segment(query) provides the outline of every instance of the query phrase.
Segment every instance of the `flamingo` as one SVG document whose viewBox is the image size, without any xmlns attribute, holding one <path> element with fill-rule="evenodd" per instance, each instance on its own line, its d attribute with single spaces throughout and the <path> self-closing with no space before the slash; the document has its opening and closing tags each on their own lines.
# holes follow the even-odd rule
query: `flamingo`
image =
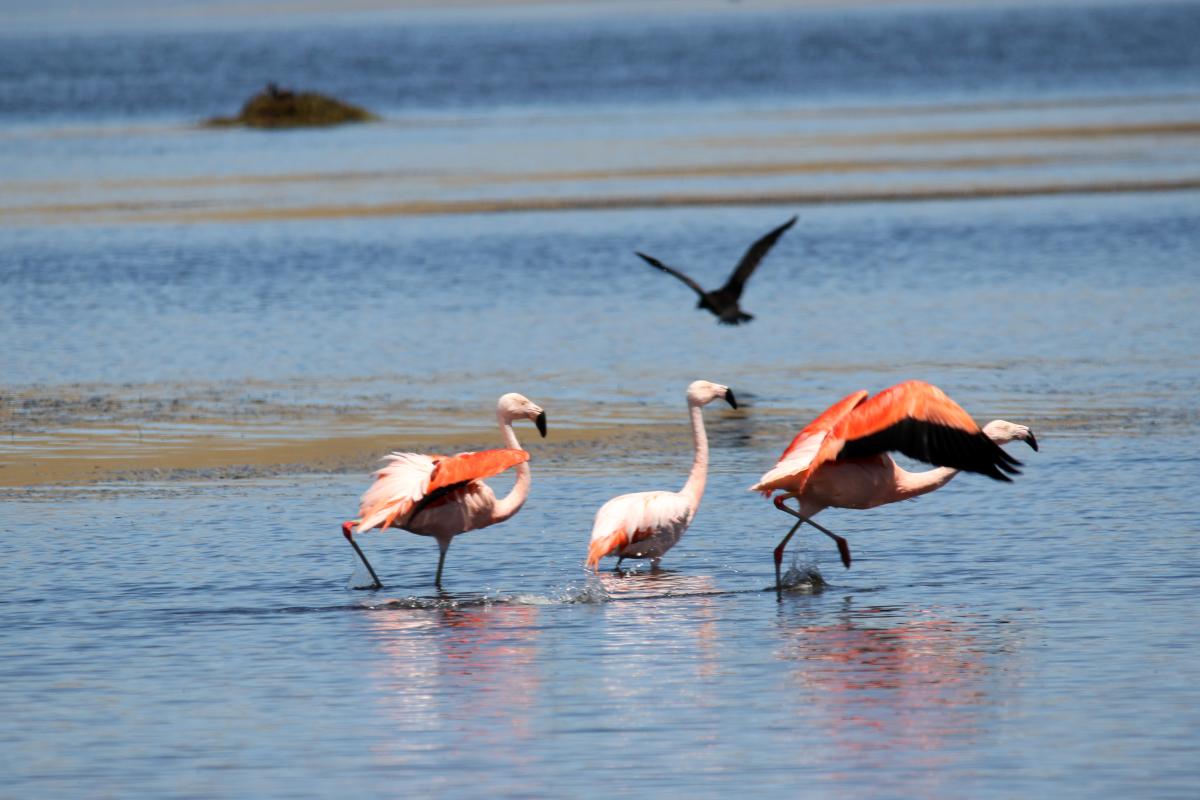
<svg viewBox="0 0 1200 800">
<path fill-rule="evenodd" d="M 436 539 L 440 550 L 435 582 L 439 589 L 446 553 L 451 541 L 458 534 L 503 522 L 517 513 L 527 498 L 531 481 L 528 453 L 521 448 L 512 426 L 515 419 L 531 419 L 542 437 L 546 436 L 546 415 L 542 408 L 520 394 L 510 393 L 498 398 L 496 414 L 506 448 L 464 453 L 450 456 L 395 452 L 386 457 L 387 465 L 373 474 L 375 481 L 362 496 L 358 519 L 343 522 L 342 531 L 374 580 L 374 589 L 382 588 L 381 582 L 353 536 L 375 528 L 382 530 L 393 527 Z M 517 480 L 507 496 L 499 500 L 483 480 L 513 467 L 517 467 Z"/>
<path fill-rule="evenodd" d="M 1037 452 L 1037 441 L 1029 427 L 997 419 L 980 428 L 969 415 L 938 387 L 912 379 L 889 388 L 870 398 L 864 389 L 851 394 L 827 409 L 796 436 L 775 466 L 750 488 L 769 498 L 776 489 L 784 492 L 773 499 L 776 507 L 798 519 L 774 551 L 777 592 L 780 588 L 783 550 L 798 527 L 806 521 L 836 541 L 844 567 L 850 568 L 851 557 L 847 541 L 810 519 L 828 507 L 865 509 L 916 497 L 943 487 L 961 471 L 977 472 L 1000 481 L 1012 481 L 1008 474 L 1018 474 L 1021 463 L 998 446 L 1020 439 Z M 887 453 L 895 450 L 939 468 L 913 474 L 900 468 Z M 784 504 L 791 498 L 799 499 L 797 511 Z"/>
<path fill-rule="evenodd" d="M 689 384 L 686 394 L 693 435 L 694 449 L 693 464 L 685 485 L 679 492 L 653 491 L 625 494 L 609 500 L 598 511 L 595 518 L 586 565 L 595 571 L 601 558 L 615 553 L 618 557 L 617 568 L 624 558 L 649 558 L 655 568 L 665 553 L 679 541 L 695 515 L 705 488 L 708 460 L 708 448 L 701 408 L 721 396 L 736 410 L 737 404 L 734 394 L 727 386 L 699 380 Z"/>
<path fill-rule="evenodd" d="M 720 324 L 736 325 L 753 319 L 752 315 L 741 310 L 739 306 L 739 300 L 745 284 L 759 263 L 783 233 L 797 221 L 794 215 L 790 220 L 769 232 L 753 243 L 743 256 L 724 286 L 708 293 L 692 278 L 648 255 L 635 250 L 638 256 L 654 267 L 677 278 L 699 294 L 697 308 L 706 309 L 718 317 Z"/>
</svg>

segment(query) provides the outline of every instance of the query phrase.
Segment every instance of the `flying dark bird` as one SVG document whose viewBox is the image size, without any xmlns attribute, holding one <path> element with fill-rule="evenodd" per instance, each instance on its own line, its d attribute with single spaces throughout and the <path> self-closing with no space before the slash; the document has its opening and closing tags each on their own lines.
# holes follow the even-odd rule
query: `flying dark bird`
<svg viewBox="0 0 1200 800">
<path fill-rule="evenodd" d="M 698 308 L 706 309 L 718 317 L 720 324 L 736 325 L 753 319 L 752 315 L 741 310 L 738 303 L 746 282 L 764 257 L 782 234 L 796 222 L 797 217 L 793 216 L 789 221 L 771 231 L 752 244 L 742 258 L 723 287 L 708 293 L 692 278 L 646 254 L 636 251 L 634 252 L 650 265 L 679 279 L 699 295 Z"/>
</svg>

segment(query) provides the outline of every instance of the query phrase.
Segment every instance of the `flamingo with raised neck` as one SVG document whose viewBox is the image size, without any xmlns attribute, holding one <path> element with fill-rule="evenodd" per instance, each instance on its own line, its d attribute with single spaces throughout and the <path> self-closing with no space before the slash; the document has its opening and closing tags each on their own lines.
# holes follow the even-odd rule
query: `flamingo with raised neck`
<svg viewBox="0 0 1200 800">
<path fill-rule="evenodd" d="M 440 588 L 445 556 L 451 542 L 456 535 L 505 521 L 518 512 L 527 498 L 531 483 L 528 453 L 522 449 L 512 426 L 514 419 L 532 420 L 542 437 L 546 436 L 546 416 L 544 410 L 520 394 L 508 393 L 498 399 L 496 413 L 505 448 L 475 452 L 466 452 L 451 456 L 396 452 L 384 457 L 388 464 L 374 473 L 375 481 L 362 497 L 358 518 L 343 523 L 342 531 L 374 580 L 374 589 L 383 585 L 353 536 L 374 529 L 398 528 L 435 539 L 439 547 L 439 558 L 434 584 Z M 510 492 L 500 499 L 483 480 L 513 467 L 517 469 L 517 478 Z"/>
<path fill-rule="evenodd" d="M 699 506 L 706 484 L 708 461 L 708 446 L 701 408 L 717 398 L 723 398 L 736 410 L 737 404 L 734 394 L 727 386 L 699 380 L 690 384 L 687 390 L 687 401 L 693 437 L 693 464 L 683 488 L 679 492 L 649 491 L 621 495 L 606 502 L 598 511 L 595 518 L 587 560 L 587 567 L 597 570 L 600 559 L 610 555 L 618 555 L 617 568 L 624 558 L 649 558 L 653 566 L 657 566 L 664 554 L 678 542 L 691 523 Z"/>
</svg>

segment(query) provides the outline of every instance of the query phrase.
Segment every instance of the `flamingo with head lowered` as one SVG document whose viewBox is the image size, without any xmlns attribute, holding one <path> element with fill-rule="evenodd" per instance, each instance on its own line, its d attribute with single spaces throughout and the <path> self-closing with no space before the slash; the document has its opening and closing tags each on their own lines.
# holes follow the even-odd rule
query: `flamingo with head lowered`
<svg viewBox="0 0 1200 800">
<path fill-rule="evenodd" d="M 517 513 L 527 498 L 531 482 L 528 453 L 521 448 L 512 426 L 513 420 L 528 419 L 534 422 L 541 436 L 546 436 L 546 416 L 544 410 L 520 394 L 508 393 L 498 399 L 496 414 L 506 448 L 444 456 L 395 452 L 386 457 L 388 464 L 374 474 L 375 481 L 362 497 L 358 519 L 343 523 L 342 531 L 374 580 L 374 589 L 383 585 L 353 536 L 375 528 L 382 530 L 393 527 L 436 539 L 440 553 L 434 584 L 440 588 L 445 556 L 451 541 L 458 534 L 503 522 Z M 514 466 L 517 468 L 517 480 L 507 496 L 499 499 L 483 481 Z"/>
<path fill-rule="evenodd" d="M 653 491 L 625 494 L 609 500 L 598 511 L 595 518 L 586 565 L 595 570 L 601 558 L 614 554 L 618 556 L 618 566 L 624 558 L 650 558 L 652 565 L 657 566 L 663 555 L 680 540 L 695 515 L 705 488 L 708 462 L 708 448 L 701 408 L 717 398 L 724 398 L 734 410 L 738 406 L 733 392 L 726 386 L 701 380 L 689 384 L 687 398 L 694 442 L 693 464 L 685 485 L 679 492 Z"/>
<path fill-rule="evenodd" d="M 866 391 L 855 392 L 827 409 L 796 436 L 775 466 L 750 488 L 768 497 L 777 490 L 784 492 L 773 499 L 776 507 L 798 519 L 774 551 L 777 591 L 781 581 L 781 564 L 785 546 L 800 525 L 806 521 L 836 541 L 844 567 L 850 568 L 851 557 L 847 541 L 812 520 L 813 516 L 827 507 L 865 509 L 920 496 L 944 486 L 961 471 L 976 472 L 1000 481 L 1011 481 L 1009 474 L 1018 474 L 1020 463 L 998 446 L 1020 439 L 1037 451 L 1037 441 L 1029 427 L 997 419 L 980 428 L 959 405 L 934 385 L 919 381 L 906 381 L 869 398 Z M 894 450 L 916 459 L 940 468 L 917 473 L 902 470 L 887 453 Z M 798 510 L 790 509 L 784 502 L 795 497 L 799 502 Z"/>
</svg>

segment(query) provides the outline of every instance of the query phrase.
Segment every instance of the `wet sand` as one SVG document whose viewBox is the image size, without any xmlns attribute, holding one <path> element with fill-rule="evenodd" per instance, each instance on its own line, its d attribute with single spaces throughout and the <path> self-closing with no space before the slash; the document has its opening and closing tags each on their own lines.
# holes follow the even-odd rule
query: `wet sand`
<svg viewBox="0 0 1200 800">
<path fill-rule="evenodd" d="M 205 211 L 145 214 L 141 221 L 165 223 L 252 222 L 322 219 L 567 211 L 732 206 L 826 205 L 836 203 L 905 202 L 1061 195 L 1188 191 L 1200 189 L 1199 177 L 1174 180 L 1130 180 L 1106 182 L 1052 183 L 1034 182 L 1006 185 L 943 187 L 914 187 L 901 191 L 876 190 L 827 192 L 795 192 L 735 194 L 701 193 L 603 197 L 533 198 L 503 201 L 479 201 L 392 203 L 369 205 L 323 206 L 228 211 Z M 53 213 L 98 212 L 118 210 L 114 208 L 66 208 L 54 209 Z M 123 211 L 140 210 L 124 206 Z"/>
<path fill-rule="evenodd" d="M 1052 105 L 1025 102 L 844 109 L 678 112 L 667 122 L 649 121 L 614 110 L 581 116 L 547 114 L 486 121 L 469 116 L 395 118 L 346 135 L 371 158 L 322 157 L 323 169 L 284 170 L 252 163 L 167 161 L 147 175 L 143 164 L 117 153 L 95 176 L 72 179 L 15 176 L 0 183 L 0 225 L 192 224 L 650 208 L 919 201 L 1072 194 L 1194 190 L 1199 186 L 1200 98 L 1191 94 L 1068 101 Z M 213 133 L 185 127 L 121 129 L 149 150 L 162 141 L 194 138 L 199 149 Z M 620 146 L 592 141 L 596 125 L 620 131 Z M 44 139 L 73 134 L 70 128 L 45 128 L 16 135 Z M 85 138 L 105 135 L 104 127 L 73 132 Z M 263 147 L 268 141 L 250 138 L 246 146 Z"/>
<path fill-rule="evenodd" d="M 114 387 L 91 385 L 18 390 L 0 396 L 0 489 L 122 481 L 243 478 L 281 474 L 370 472 L 389 451 L 452 452 L 501 447 L 498 431 L 487 410 L 460 408 L 421 409 L 402 403 L 327 406 L 269 402 L 244 391 L 263 388 L 247 382 L 231 393 L 229 387 L 163 385 Z M 661 445 L 666 458 L 687 451 L 691 443 L 685 420 L 678 410 L 639 409 L 639 419 L 618 424 L 601 418 L 602 412 L 556 406 L 549 437 L 542 441 L 530 427 L 517 423 L 518 436 L 538 460 L 568 465 L 585 454 L 639 453 L 648 438 Z"/>
<path fill-rule="evenodd" d="M 502 446 L 489 409 L 476 407 L 422 407 L 402 402 L 317 404 L 263 399 L 279 387 L 249 380 L 235 384 L 83 385 L 16 390 L 0 395 L 0 494 L 18 496 L 23 489 L 100 483 L 251 478 L 285 474 L 360 473 L 366 478 L 384 454 L 394 450 L 443 453 L 492 448 Z M 636 462 L 645 467 L 684 468 L 691 450 L 690 432 L 680 407 L 633 404 L 616 411 L 608 405 L 543 400 L 551 411 L 549 437 L 541 440 L 530 426 L 517 422 L 518 437 L 537 463 L 550 464 L 559 472 L 587 474 Z M 1105 436 L 1167 426 L 1189 431 L 1196 423 L 1194 412 L 1171 417 L 1136 404 L 1136 398 L 1113 396 L 1104 404 L 1081 410 L 1071 398 L 1052 395 L 1025 399 L 1024 417 L 1042 436 Z M 709 409 L 705 416 L 710 442 L 716 446 L 782 448 L 803 424 L 822 409 L 751 406 L 739 410 Z M 318 396 L 323 388 L 316 383 L 308 388 Z"/>
</svg>

